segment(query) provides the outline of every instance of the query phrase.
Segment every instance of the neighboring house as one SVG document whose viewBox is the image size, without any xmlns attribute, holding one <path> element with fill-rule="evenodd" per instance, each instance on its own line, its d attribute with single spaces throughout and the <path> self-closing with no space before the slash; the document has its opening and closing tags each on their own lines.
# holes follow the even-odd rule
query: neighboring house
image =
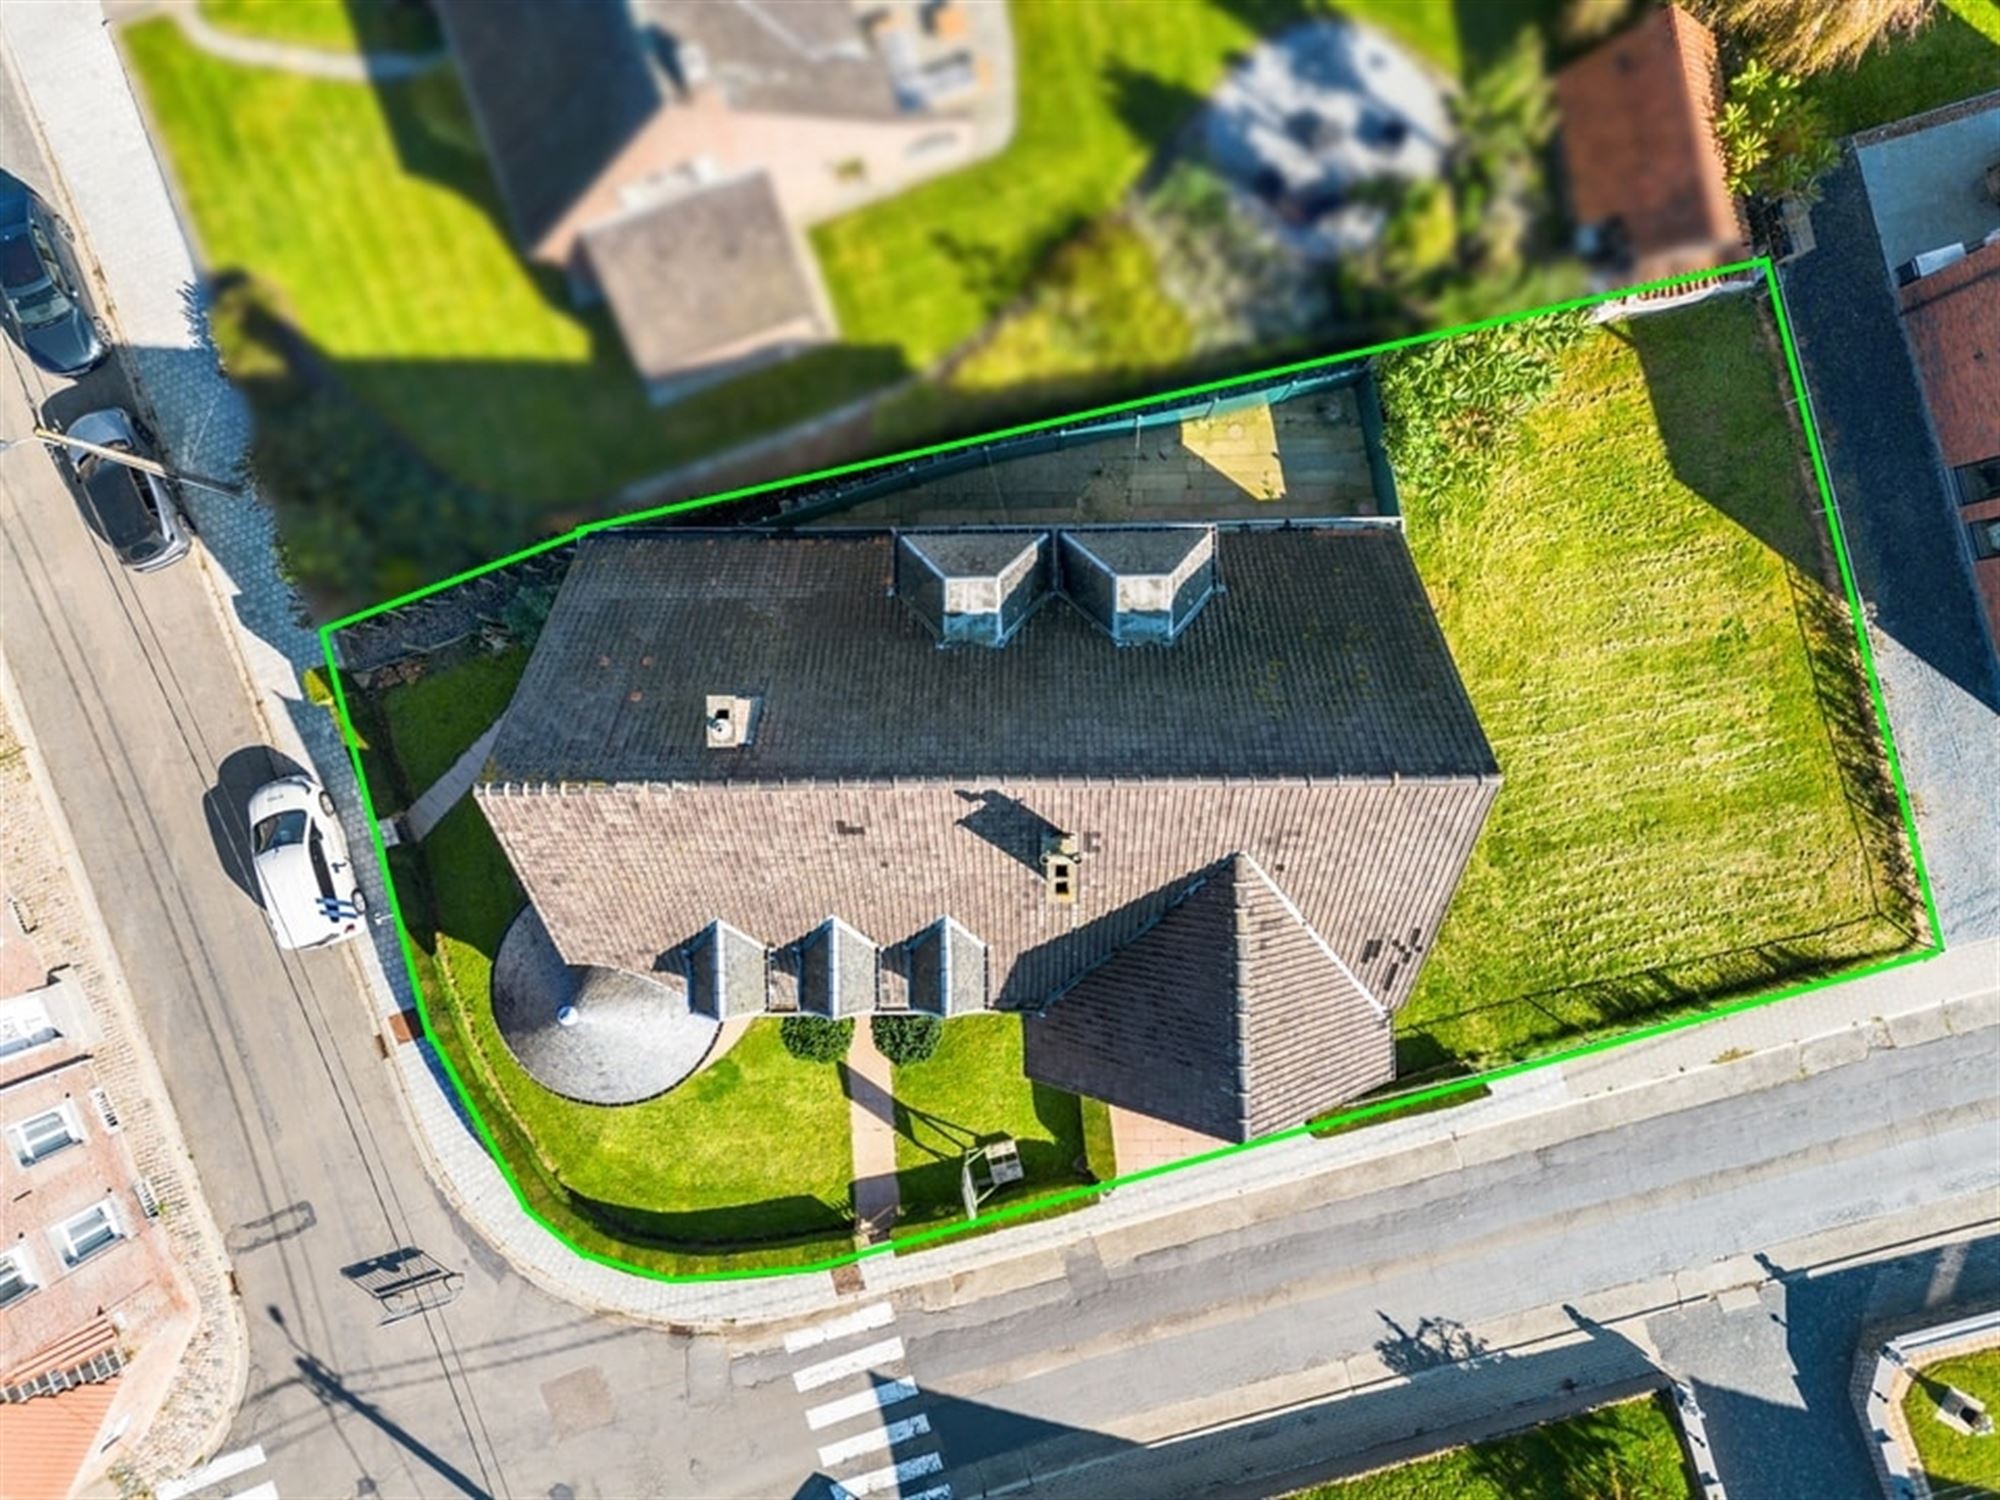
<svg viewBox="0 0 2000 1500">
<path fill-rule="evenodd" d="M 1945 464 L 1952 472 L 1975 558 L 1975 568 L 1992 640 L 2000 646 L 2000 229 L 1987 242 L 1957 260 L 1900 288 L 1899 297 L 1905 328 L 1922 382 Z"/>
<path fill-rule="evenodd" d="M 1580 250 L 1610 285 L 1663 278 L 1740 260 L 1748 253 L 1744 226 L 1730 191 L 1712 123 L 1722 92 L 1713 33 L 1685 12 L 1672 6 L 1650 10 L 1638 23 L 1561 70 L 1555 80 L 1568 199 L 1579 230 Z"/>
<path fill-rule="evenodd" d="M 1498 787 L 1498 771 L 1398 528 L 1372 523 L 604 533 L 582 541 L 475 793 L 563 960 L 655 976 L 706 1015 L 1023 1012 L 1030 1076 L 1213 1137 L 1238 1141 L 1297 1124 L 1394 1077 L 1391 1017 L 1408 996 Z"/>
<path fill-rule="evenodd" d="M 999 71 L 985 54 L 1005 46 L 1004 13 L 966 0 L 886 0 L 874 6 L 765 0 L 434 0 L 518 242 L 531 259 L 566 270 L 581 297 L 602 295 L 653 398 L 662 402 L 832 338 L 835 325 L 801 228 L 997 149 L 984 99 Z"/>
<path fill-rule="evenodd" d="M 93 1066 L 94 1025 L 80 985 L 63 973 L 24 981 L 17 958 L 8 958 L 17 992 L 0 1001 L 0 1190 L 0 1428 L 0 1487 L 10 1494 L 67 1494 L 87 1466 L 102 1465 L 100 1431 L 112 1425 L 142 1427 L 161 1399 L 193 1324 L 192 1303 L 155 1216 L 158 1206 L 125 1147 L 115 1099 L 101 1086 Z M 5 945 L 15 956 L 27 950 L 25 937 L 9 936 Z"/>
</svg>

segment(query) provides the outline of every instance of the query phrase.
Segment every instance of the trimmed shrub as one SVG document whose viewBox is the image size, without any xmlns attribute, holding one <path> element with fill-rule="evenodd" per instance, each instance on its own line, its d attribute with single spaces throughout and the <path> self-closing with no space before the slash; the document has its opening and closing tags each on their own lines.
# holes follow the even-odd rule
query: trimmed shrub
<svg viewBox="0 0 2000 1500">
<path fill-rule="evenodd" d="M 901 1065 L 920 1062 L 932 1056 L 936 1051 L 942 1036 L 942 1021 L 937 1017 L 921 1014 L 885 1014 L 871 1017 L 871 1034 L 876 1047 L 893 1064 Z"/>
<path fill-rule="evenodd" d="M 781 1024 L 781 1043 L 791 1055 L 804 1061 L 829 1063 L 840 1061 L 849 1050 L 855 1025 L 852 1019 L 835 1020 L 806 1014 L 795 1014 L 784 1018 Z"/>
</svg>

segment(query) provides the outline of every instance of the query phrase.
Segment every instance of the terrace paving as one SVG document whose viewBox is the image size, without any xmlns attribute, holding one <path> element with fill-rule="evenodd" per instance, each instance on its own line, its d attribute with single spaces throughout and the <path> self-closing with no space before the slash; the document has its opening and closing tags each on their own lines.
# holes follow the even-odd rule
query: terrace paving
<svg viewBox="0 0 2000 1500">
<path fill-rule="evenodd" d="M 1343 386 L 1276 404 L 1235 411 L 999 462 L 924 483 L 845 509 L 832 518 L 838 524 L 1068 523 L 1155 520 L 1270 520 L 1381 516 L 1388 508 L 1375 491 L 1354 386 Z"/>
</svg>

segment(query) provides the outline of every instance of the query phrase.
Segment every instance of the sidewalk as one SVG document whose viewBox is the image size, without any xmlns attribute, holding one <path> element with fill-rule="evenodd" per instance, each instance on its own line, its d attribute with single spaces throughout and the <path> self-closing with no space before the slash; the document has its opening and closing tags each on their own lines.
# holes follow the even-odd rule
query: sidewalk
<svg viewBox="0 0 2000 1500">
<path fill-rule="evenodd" d="M 1291 1139 L 1122 1187 L 1091 1209 L 931 1248 L 914 1257 L 874 1256 L 860 1263 L 860 1281 L 872 1293 L 926 1286 L 947 1297 L 977 1297 L 982 1284 L 1062 1273 L 1056 1248 L 1092 1234 L 1131 1244 L 1185 1240 L 1192 1209 L 1208 1234 L 1288 1210 L 1303 1194 L 1325 1196 L 1398 1174 L 1408 1180 L 1776 1081 L 1952 1031 L 1993 1024 L 2000 1011 L 1994 976 L 2000 948 L 1990 944 L 1503 1083 L 1479 1103 L 1323 1140 Z M 104 306 L 173 460 L 189 469 L 226 476 L 239 468 L 248 442 L 244 407 L 218 369 L 198 312 L 198 271 L 108 31 L 94 7 L 75 5 L 0 6 L 0 27 L 64 180 L 64 209 L 85 237 L 109 287 Z M 660 1282 L 579 1257 L 528 1215 L 468 1124 L 426 1041 L 390 1041 L 413 1133 L 442 1192 L 523 1275 L 554 1294 L 598 1312 L 681 1326 L 781 1320 L 827 1309 L 841 1298 L 827 1273 L 688 1283 Z M 350 762 L 327 713 L 303 701 L 297 674 L 320 660 L 318 641 L 279 570 L 271 518 L 262 505 L 196 492 L 189 496 L 204 542 L 199 552 L 275 748 L 314 765 L 343 810 L 351 845 L 370 846 Z M 393 927 L 378 925 L 371 945 L 349 945 L 375 1024 L 393 1040 L 414 1003 Z M 366 872 L 372 910 L 389 910 L 371 861 Z"/>
</svg>

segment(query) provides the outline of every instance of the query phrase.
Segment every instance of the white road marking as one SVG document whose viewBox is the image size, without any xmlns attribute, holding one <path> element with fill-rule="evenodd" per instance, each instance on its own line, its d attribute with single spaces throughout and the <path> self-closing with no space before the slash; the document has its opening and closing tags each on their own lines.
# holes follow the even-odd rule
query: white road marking
<svg viewBox="0 0 2000 1500">
<path fill-rule="evenodd" d="M 849 1315 L 816 1326 L 799 1329 L 785 1335 L 784 1347 L 787 1353 L 794 1353 L 854 1334 L 881 1328 L 892 1322 L 895 1316 L 893 1307 L 885 1302 L 861 1308 Z"/>
<path fill-rule="evenodd" d="M 200 1468 L 177 1479 L 160 1484 L 154 1489 L 155 1500 L 181 1500 L 197 1491 L 258 1467 L 266 1462 L 266 1455 L 260 1444 L 251 1446 L 219 1456 Z"/>
<path fill-rule="evenodd" d="M 822 1468 L 831 1468 L 877 1449 L 890 1449 L 912 1438 L 930 1433 L 930 1421 L 927 1415 L 920 1413 L 912 1417 L 871 1431 L 862 1432 L 818 1449 Z"/>
<path fill-rule="evenodd" d="M 808 1409 L 806 1416 L 809 1427 L 816 1431 L 841 1421 L 882 1409 L 918 1395 L 918 1388 L 913 1380 L 895 1379 L 872 1387 L 868 1390 Z"/>
<path fill-rule="evenodd" d="M 275 1483 L 267 1481 L 248 1490 L 234 1493 L 224 1500 L 279 1500 L 279 1494 Z"/>
<path fill-rule="evenodd" d="M 940 1472 L 943 1467 L 942 1453 L 932 1452 L 857 1476 L 836 1481 L 837 1487 L 853 1497 L 864 1497 L 888 1489 L 900 1494 L 903 1486 L 912 1480 Z"/>
<path fill-rule="evenodd" d="M 900 1338 L 891 1338 L 798 1370 L 793 1377 L 797 1390 L 803 1393 L 881 1365 L 892 1363 L 903 1358 L 904 1346 Z"/>
</svg>

